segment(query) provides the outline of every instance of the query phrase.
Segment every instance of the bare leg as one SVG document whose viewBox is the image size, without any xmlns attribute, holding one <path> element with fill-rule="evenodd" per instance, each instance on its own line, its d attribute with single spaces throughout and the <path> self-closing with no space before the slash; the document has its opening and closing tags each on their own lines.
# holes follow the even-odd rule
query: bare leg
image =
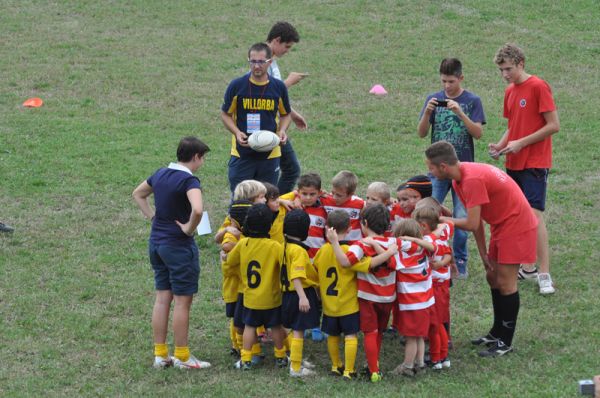
<svg viewBox="0 0 600 398">
<path fill-rule="evenodd" d="M 538 221 L 537 234 L 537 262 L 539 269 L 537 270 L 541 273 L 550 273 L 549 256 L 549 245 L 547 229 L 543 215 L 543 212 L 537 209 L 533 209 Z M 532 271 L 535 267 L 535 264 L 524 264 L 523 268 L 528 271 Z"/>
<path fill-rule="evenodd" d="M 154 344 L 162 344 L 166 343 L 169 316 L 171 303 L 173 299 L 172 291 L 168 290 L 157 290 L 152 316 L 152 325 L 154 340 Z"/>
<path fill-rule="evenodd" d="M 174 295 L 175 304 L 173 318 L 173 323 L 174 341 L 176 347 L 184 347 L 188 346 L 189 318 L 189 314 L 193 298 L 193 295 L 186 296 Z"/>
</svg>

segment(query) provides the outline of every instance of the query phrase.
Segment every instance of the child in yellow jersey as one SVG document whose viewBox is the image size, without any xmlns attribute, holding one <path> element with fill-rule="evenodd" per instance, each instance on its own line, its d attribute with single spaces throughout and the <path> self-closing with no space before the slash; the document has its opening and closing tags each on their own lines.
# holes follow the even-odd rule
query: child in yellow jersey
<svg viewBox="0 0 600 398">
<path fill-rule="evenodd" d="M 307 238 L 310 225 L 310 217 L 303 210 L 297 209 L 285 214 L 283 230 L 285 236 L 284 251 L 281 267 L 281 285 L 283 293 L 282 306 L 282 322 L 284 327 L 292 330 L 292 336 L 290 350 L 290 377 L 303 377 L 316 374 L 307 365 L 302 363 L 304 331 L 318 326 L 320 317 L 316 287 L 318 283 L 318 277 L 315 269 L 311 262 L 307 251 L 308 247 L 303 242 Z"/>
<path fill-rule="evenodd" d="M 285 332 L 281 324 L 281 289 L 279 280 L 280 272 L 280 262 L 283 255 L 283 248 L 281 244 L 269 238 L 269 231 L 271 227 L 272 217 L 271 212 L 265 204 L 255 204 L 249 209 L 243 229 L 244 236 L 227 256 L 226 267 L 239 267 L 243 289 L 243 299 L 242 318 L 245 326 L 243 336 L 243 347 L 241 351 L 241 369 L 248 370 L 252 368 L 252 347 L 257 341 L 256 328 L 261 325 L 271 328 L 275 349 L 275 355 L 277 366 L 286 368 L 288 363 L 283 344 Z"/>
<path fill-rule="evenodd" d="M 285 207 L 280 204 L 280 194 L 279 189 L 275 185 L 268 183 L 263 183 L 266 189 L 266 192 L 265 196 L 267 205 L 272 212 L 273 220 L 271 228 L 269 232 L 270 238 L 282 244 L 284 243 L 283 222 L 287 211 Z"/>
<path fill-rule="evenodd" d="M 241 308 L 237 311 L 238 315 L 237 320 L 235 316 L 238 301 L 241 297 L 241 277 L 239 272 L 239 268 L 227 268 L 225 260 L 222 263 L 222 293 L 226 308 L 226 315 L 230 320 L 230 333 L 231 347 L 230 354 L 235 357 L 239 358 L 242 345 L 243 323 L 241 320 Z M 240 229 L 244 222 L 249 209 L 253 204 L 248 200 L 236 200 L 231 204 L 229 212 L 229 218 L 233 226 Z M 221 248 L 225 254 L 229 253 L 235 246 L 240 238 L 244 238 L 243 234 L 238 237 L 227 231 L 223 237 Z"/>
<path fill-rule="evenodd" d="M 322 330 L 328 334 L 327 341 L 328 350 L 332 363 L 331 373 L 349 379 L 356 377 L 355 362 L 358 346 L 357 334 L 360 329 L 359 319 L 359 310 L 357 294 L 357 272 L 368 272 L 369 269 L 382 264 L 397 252 L 397 246 L 392 245 L 383 253 L 373 258 L 366 256 L 350 267 L 342 267 L 337 260 L 331 243 L 325 243 L 317 253 L 314 259 L 314 264 L 317 269 L 323 310 Z M 327 220 L 328 232 L 328 240 L 339 242 L 344 253 L 348 250 L 349 245 L 344 239 L 350 228 L 350 219 L 348 213 L 343 210 L 334 210 L 329 213 Z M 339 351 L 340 335 L 345 335 L 345 365 L 342 364 Z"/>
</svg>

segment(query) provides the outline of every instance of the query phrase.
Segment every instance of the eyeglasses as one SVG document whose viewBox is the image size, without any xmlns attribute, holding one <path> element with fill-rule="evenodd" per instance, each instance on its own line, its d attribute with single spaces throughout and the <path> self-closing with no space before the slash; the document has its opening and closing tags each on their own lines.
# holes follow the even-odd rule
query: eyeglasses
<svg viewBox="0 0 600 398">
<path fill-rule="evenodd" d="M 250 60 L 249 58 L 248 62 L 252 65 L 255 65 L 262 66 L 268 63 L 272 59 L 262 60 Z"/>
</svg>

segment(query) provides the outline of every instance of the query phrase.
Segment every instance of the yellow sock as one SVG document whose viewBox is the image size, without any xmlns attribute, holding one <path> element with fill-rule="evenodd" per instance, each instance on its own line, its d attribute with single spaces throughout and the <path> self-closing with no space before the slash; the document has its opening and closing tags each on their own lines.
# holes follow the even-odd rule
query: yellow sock
<svg viewBox="0 0 600 398">
<path fill-rule="evenodd" d="M 242 362 L 250 362 L 252 358 L 252 351 L 248 350 L 245 350 L 243 347 L 241 350 L 241 358 Z"/>
<path fill-rule="evenodd" d="M 291 363 L 291 367 L 294 371 L 299 372 L 301 368 L 303 352 L 303 338 L 297 338 L 293 337 L 291 343 L 290 357 Z"/>
<path fill-rule="evenodd" d="M 283 342 L 284 347 L 286 350 L 286 352 L 290 352 L 291 350 L 293 336 L 291 331 L 286 337 Z"/>
<path fill-rule="evenodd" d="M 275 358 L 285 358 L 286 356 L 286 352 L 285 347 L 280 348 L 282 349 L 277 349 L 275 346 L 274 351 Z"/>
<path fill-rule="evenodd" d="M 243 334 L 241 334 L 236 331 L 236 339 L 237 347 L 238 345 L 240 352 L 243 347 Z"/>
<path fill-rule="evenodd" d="M 236 330 L 233 324 L 233 318 L 232 320 L 231 318 L 229 327 L 230 337 L 232 348 L 239 350 L 241 348 L 237 345 Z"/>
<path fill-rule="evenodd" d="M 257 335 L 261 335 L 266 333 L 266 329 L 265 327 L 261 325 L 262 326 L 257 327 L 256 329 L 256 333 Z"/>
<path fill-rule="evenodd" d="M 355 364 L 358 347 L 358 341 L 357 337 L 345 337 L 345 372 L 351 373 L 355 372 Z"/>
<path fill-rule="evenodd" d="M 252 345 L 251 354 L 254 356 L 258 356 L 262 354 L 262 348 L 260 344 L 258 343 L 256 343 Z"/>
<path fill-rule="evenodd" d="M 189 347 L 187 346 L 181 347 L 177 347 L 176 345 L 174 353 L 175 357 L 181 361 L 185 362 L 190 358 L 190 354 Z"/>
<path fill-rule="evenodd" d="M 341 362 L 339 349 L 340 337 L 338 336 L 327 336 L 327 346 L 330 358 L 332 362 L 332 368 L 338 368 L 342 367 L 342 362 Z"/>
<path fill-rule="evenodd" d="M 168 357 L 168 348 L 167 344 L 163 343 L 161 344 L 154 344 L 154 354 L 155 356 L 159 356 L 164 358 Z"/>
</svg>

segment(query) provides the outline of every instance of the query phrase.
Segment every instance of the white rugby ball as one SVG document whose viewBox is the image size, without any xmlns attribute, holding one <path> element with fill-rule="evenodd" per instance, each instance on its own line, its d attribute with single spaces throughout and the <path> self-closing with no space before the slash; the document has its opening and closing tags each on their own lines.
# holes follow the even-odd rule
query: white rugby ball
<svg viewBox="0 0 600 398">
<path fill-rule="evenodd" d="M 251 148 L 256 151 L 261 152 L 269 152 L 277 146 L 280 142 L 279 136 L 271 131 L 265 130 L 260 130 L 249 135 L 248 139 L 248 143 Z"/>
</svg>

